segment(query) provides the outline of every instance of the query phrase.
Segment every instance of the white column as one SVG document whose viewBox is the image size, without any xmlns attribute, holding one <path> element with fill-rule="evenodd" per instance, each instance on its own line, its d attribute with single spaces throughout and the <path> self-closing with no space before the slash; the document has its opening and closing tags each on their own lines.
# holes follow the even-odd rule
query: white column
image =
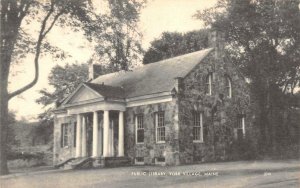
<svg viewBox="0 0 300 188">
<path fill-rule="evenodd" d="M 99 127 L 98 134 L 99 135 L 98 138 L 99 147 L 98 152 L 98 156 L 102 156 L 103 154 L 103 119 L 102 122 L 99 123 Z"/>
<path fill-rule="evenodd" d="M 242 120 L 242 128 L 243 136 L 245 139 L 245 117 L 243 115 Z"/>
<path fill-rule="evenodd" d="M 109 128 L 109 134 L 108 132 L 109 137 L 108 146 L 108 156 L 112 156 L 112 121 L 110 121 Z"/>
<path fill-rule="evenodd" d="M 118 142 L 118 156 L 120 157 L 124 156 L 124 113 L 125 112 L 121 111 L 119 113 L 119 124 L 118 135 L 119 133 L 118 137 L 119 135 Z"/>
<path fill-rule="evenodd" d="M 114 123 L 112 120 L 111 127 L 111 136 L 110 149 L 111 149 L 110 152 L 110 156 L 114 156 Z"/>
<path fill-rule="evenodd" d="M 98 113 L 95 111 L 93 114 L 93 149 L 92 153 L 93 152 L 92 156 L 94 157 L 98 157 L 99 150 L 98 133 Z"/>
<path fill-rule="evenodd" d="M 82 119 L 80 114 L 77 114 L 77 124 L 76 131 L 77 129 L 76 134 L 76 158 L 81 157 L 81 148 L 82 150 L 81 146 L 82 148 L 81 141 L 81 120 L 82 122 L 81 118 Z"/>
<path fill-rule="evenodd" d="M 107 111 L 104 111 L 103 122 L 103 157 L 108 157 L 109 155 L 108 150 L 109 144 L 108 146 L 109 142 L 109 111 L 105 110 Z"/>
<path fill-rule="evenodd" d="M 87 137 L 86 133 L 87 135 L 86 128 L 86 117 L 83 116 L 82 121 L 82 157 L 86 157 L 87 155 L 87 150 L 86 146 L 87 144 L 86 135 Z"/>
</svg>

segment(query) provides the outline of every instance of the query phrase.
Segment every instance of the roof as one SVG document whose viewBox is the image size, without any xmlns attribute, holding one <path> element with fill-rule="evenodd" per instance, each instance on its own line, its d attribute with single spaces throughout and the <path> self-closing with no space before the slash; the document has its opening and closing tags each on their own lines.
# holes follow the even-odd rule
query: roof
<svg viewBox="0 0 300 188">
<path fill-rule="evenodd" d="M 125 97 L 127 98 L 140 96 L 157 93 L 164 92 L 169 92 L 174 88 L 175 84 L 175 78 L 180 77 L 184 77 L 198 64 L 213 50 L 213 48 L 209 48 L 203 50 L 168 59 L 164 60 L 154 63 L 148 64 L 143 66 L 127 72 L 123 71 L 108 74 L 100 76 L 93 80 L 89 84 L 97 90 L 102 96 L 101 92 L 106 92 L 102 84 L 111 86 L 121 88 L 125 91 Z M 115 88 L 106 93 L 113 94 L 114 89 L 119 90 Z M 101 86 L 98 88 L 96 87 Z"/>
<path fill-rule="evenodd" d="M 123 88 L 119 87 L 110 86 L 108 85 L 99 84 L 84 82 L 86 83 L 82 83 L 98 93 L 104 97 L 117 98 L 123 98 L 125 97 L 125 93 Z"/>
</svg>

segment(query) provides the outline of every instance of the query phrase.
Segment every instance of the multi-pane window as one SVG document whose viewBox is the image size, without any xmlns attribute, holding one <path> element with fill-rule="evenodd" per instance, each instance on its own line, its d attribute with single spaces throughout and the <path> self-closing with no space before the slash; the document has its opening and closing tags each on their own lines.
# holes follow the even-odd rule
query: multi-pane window
<svg viewBox="0 0 300 188">
<path fill-rule="evenodd" d="M 144 130 L 143 117 L 142 115 L 138 115 L 136 116 L 135 117 L 136 133 L 136 143 L 143 143 L 144 141 Z"/>
<path fill-rule="evenodd" d="M 199 112 L 194 112 L 193 117 L 193 141 L 198 142 L 203 142 L 203 113 Z"/>
<path fill-rule="evenodd" d="M 61 147 L 69 146 L 68 145 L 68 123 L 63 123 L 61 126 Z"/>
<path fill-rule="evenodd" d="M 144 165 L 144 157 L 136 157 L 135 160 L 135 164 L 138 165 Z"/>
<path fill-rule="evenodd" d="M 238 139 L 239 140 L 244 138 L 245 134 L 245 115 L 240 114 L 239 116 L 238 114 L 237 120 L 236 135 L 236 139 Z"/>
<path fill-rule="evenodd" d="M 230 98 L 232 97 L 232 85 L 231 80 L 229 76 L 225 76 L 225 80 L 226 94 L 227 97 Z"/>
<path fill-rule="evenodd" d="M 157 112 L 155 116 L 156 130 L 156 141 L 162 143 L 166 142 L 165 141 L 165 127 L 164 112 Z"/>
<path fill-rule="evenodd" d="M 212 87 L 213 73 L 209 73 L 206 78 L 206 86 L 205 91 L 207 95 L 212 95 Z"/>
</svg>

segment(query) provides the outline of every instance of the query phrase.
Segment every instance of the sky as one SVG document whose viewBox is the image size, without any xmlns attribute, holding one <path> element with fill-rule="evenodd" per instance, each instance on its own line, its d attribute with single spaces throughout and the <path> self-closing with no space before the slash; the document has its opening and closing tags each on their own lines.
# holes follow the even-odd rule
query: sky
<svg viewBox="0 0 300 188">
<path fill-rule="evenodd" d="M 67 52 L 70 57 L 62 61 L 60 60 L 55 60 L 49 56 L 45 55 L 40 58 L 40 76 L 36 85 L 19 96 L 14 98 L 9 101 L 9 109 L 15 113 L 18 120 L 23 119 L 30 121 L 35 121 L 38 114 L 42 113 L 44 111 L 43 106 L 36 103 L 35 100 L 41 96 L 38 91 L 44 88 L 51 89 L 48 84 L 48 76 L 52 68 L 57 64 L 62 65 L 74 63 L 85 63 L 92 56 L 91 44 L 83 37 L 82 33 L 72 33 L 66 28 L 54 27 L 47 37 L 48 41 L 58 47 Z M 146 7 L 141 12 L 140 29 L 143 34 L 142 46 L 145 50 L 150 46 L 150 42 L 155 39 L 160 37 L 162 33 L 166 31 L 173 32 L 186 32 L 203 28 L 203 24 L 201 21 L 197 20 L 192 17 L 195 12 L 213 6 L 216 2 L 216 0 L 148 0 Z M 23 86 L 34 78 L 34 74 L 33 55 L 29 55 L 24 61 L 20 62 L 11 68 L 11 72 L 17 73 L 9 77 L 9 91 L 13 91 Z M 34 32 L 34 28 L 39 28 L 34 25 L 28 28 L 28 32 Z"/>
</svg>

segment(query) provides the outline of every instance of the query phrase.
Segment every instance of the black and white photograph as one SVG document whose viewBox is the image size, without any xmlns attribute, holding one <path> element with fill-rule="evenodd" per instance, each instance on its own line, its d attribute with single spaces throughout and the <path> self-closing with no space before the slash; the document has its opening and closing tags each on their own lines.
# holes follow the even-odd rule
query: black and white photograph
<svg viewBox="0 0 300 188">
<path fill-rule="evenodd" d="M 1 0 L 0 43 L 0 188 L 155 188 L 159 187 L 186 188 L 300 188 L 300 0 Z"/>
</svg>

